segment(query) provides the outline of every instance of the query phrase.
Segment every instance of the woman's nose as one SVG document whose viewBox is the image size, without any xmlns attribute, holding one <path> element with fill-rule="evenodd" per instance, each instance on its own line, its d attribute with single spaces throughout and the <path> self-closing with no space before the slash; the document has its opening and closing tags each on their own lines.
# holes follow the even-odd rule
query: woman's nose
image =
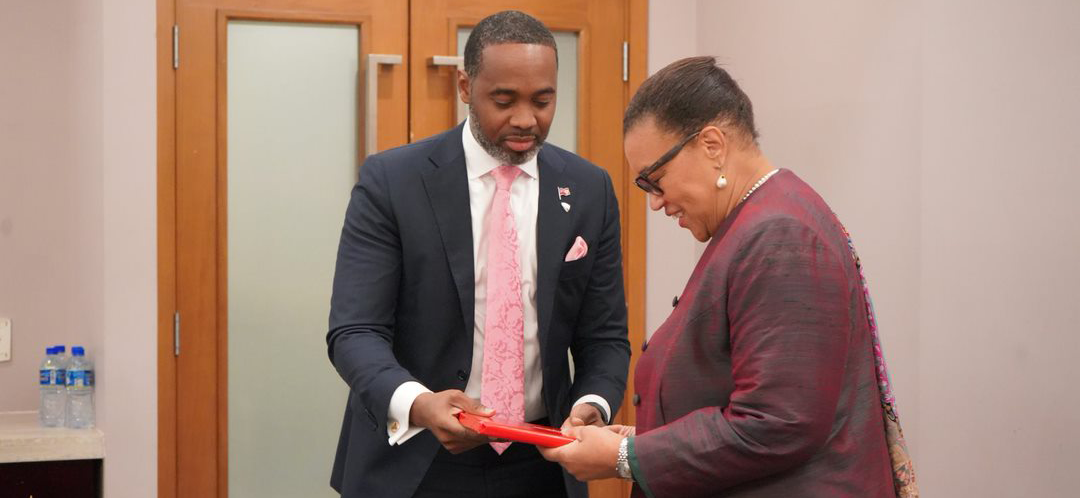
<svg viewBox="0 0 1080 498">
<path fill-rule="evenodd" d="M 663 208 L 664 202 L 663 197 L 652 193 L 648 193 L 650 209 L 657 211 Z"/>
</svg>

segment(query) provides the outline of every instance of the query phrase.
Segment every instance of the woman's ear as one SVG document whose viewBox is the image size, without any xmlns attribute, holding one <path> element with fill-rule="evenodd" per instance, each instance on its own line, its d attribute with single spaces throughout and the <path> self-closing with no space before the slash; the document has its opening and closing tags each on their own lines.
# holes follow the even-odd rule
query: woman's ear
<svg viewBox="0 0 1080 498">
<path fill-rule="evenodd" d="M 715 126 L 707 126 L 701 132 L 698 139 L 701 141 L 703 149 L 709 158 L 717 161 L 721 165 L 728 152 L 729 142 L 727 134 L 721 129 Z"/>
</svg>

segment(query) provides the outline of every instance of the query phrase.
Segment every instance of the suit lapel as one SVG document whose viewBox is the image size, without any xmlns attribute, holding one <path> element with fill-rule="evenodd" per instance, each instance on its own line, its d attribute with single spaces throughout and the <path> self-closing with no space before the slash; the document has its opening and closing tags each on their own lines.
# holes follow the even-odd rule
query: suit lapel
<svg viewBox="0 0 1080 498">
<path fill-rule="evenodd" d="M 452 276 L 457 288 L 467 337 L 471 342 L 474 326 L 474 279 L 473 242 L 467 172 L 462 141 L 462 126 L 460 125 L 443 136 L 430 157 L 432 164 L 423 174 L 424 185 L 435 216 Z"/>
<path fill-rule="evenodd" d="M 561 207 L 558 192 L 558 187 L 568 187 L 574 190 L 565 173 L 565 163 L 554 150 L 547 147 L 541 149 L 538 159 L 540 182 L 538 206 L 536 239 L 538 264 L 537 275 L 537 298 L 538 334 L 542 355 L 546 348 L 548 333 L 553 311 L 553 303 L 560 270 L 571 235 L 573 211 L 567 212 Z"/>
</svg>

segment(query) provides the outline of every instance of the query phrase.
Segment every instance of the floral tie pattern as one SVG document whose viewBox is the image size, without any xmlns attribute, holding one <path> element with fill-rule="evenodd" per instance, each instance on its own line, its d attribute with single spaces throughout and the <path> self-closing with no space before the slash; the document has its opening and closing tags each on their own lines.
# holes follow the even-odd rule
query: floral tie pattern
<svg viewBox="0 0 1080 498">
<path fill-rule="evenodd" d="M 494 409 L 501 419 L 512 421 L 524 421 L 524 313 L 521 288 L 521 274 L 517 231 L 510 205 L 510 186 L 521 171 L 518 167 L 503 164 L 491 172 L 496 180 L 496 193 L 487 219 L 486 312 L 484 332 L 481 401 L 485 406 Z M 490 443 L 500 456 L 511 443 Z"/>
</svg>

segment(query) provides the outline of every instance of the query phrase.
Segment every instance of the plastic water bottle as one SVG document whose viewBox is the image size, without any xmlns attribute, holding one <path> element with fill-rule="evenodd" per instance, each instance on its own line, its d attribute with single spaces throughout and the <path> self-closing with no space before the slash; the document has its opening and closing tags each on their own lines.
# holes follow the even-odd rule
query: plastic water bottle
<svg viewBox="0 0 1080 498">
<path fill-rule="evenodd" d="M 63 427 L 65 422 L 66 399 L 65 386 L 65 374 L 62 368 L 61 359 L 57 354 L 56 347 L 46 348 L 46 355 L 41 365 L 39 373 L 39 385 L 41 393 L 41 401 L 39 415 L 41 424 L 46 427 Z"/>
<path fill-rule="evenodd" d="M 66 353 L 66 347 L 63 345 L 55 345 L 53 348 L 56 353 L 55 359 L 58 370 L 58 383 L 64 393 L 65 404 L 63 412 L 66 417 L 67 392 L 66 391 L 66 373 L 67 367 L 70 362 L 70 358 Z"/>
<path fill-rule="evenodd" d="M 94 426 L 94 404 L 93 400 L 94 384 L 94 374 L 92 362 L 86 357 L 84 348 L 80 346 L 73 346 L 72 351 L 72 357 L 67 367 L 66 378 L 66 386 L 68 398 L 67 409 L 67 426 L 71 428 L 89 428 Z"/>
<path fill-rule="evenodd" d="M 66 347 L 63 345 L 56 345 L 52 348 L 55 350 L 55 360 L 58 370 L 58 384 L 65 393 L 65 401 L 66 399 L 66 369 L 70 359 L 66 353 Z M 65 408 L 65 414 L 66 412 L 66 406 Z"/>
</svg>

